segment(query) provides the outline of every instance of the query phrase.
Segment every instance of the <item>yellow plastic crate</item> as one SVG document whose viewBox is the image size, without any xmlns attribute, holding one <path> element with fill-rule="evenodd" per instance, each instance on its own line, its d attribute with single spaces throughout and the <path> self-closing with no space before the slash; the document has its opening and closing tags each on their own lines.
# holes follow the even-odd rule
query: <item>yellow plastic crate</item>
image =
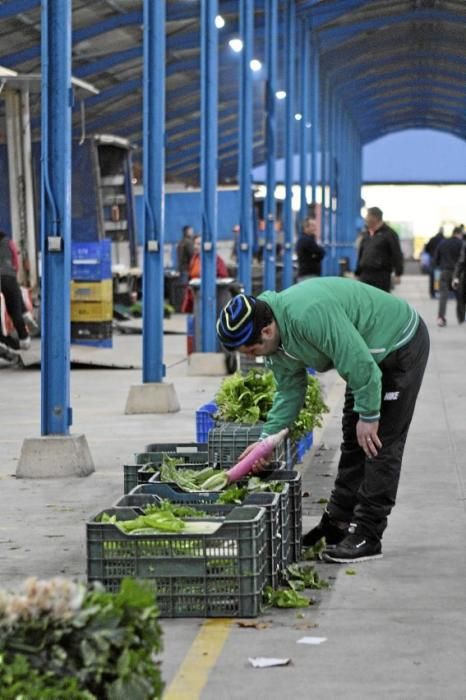
<svg viewBox="0 0 466 700">
<path fill-rule="evenodd" d="M 81 321 L 86 322 L 95 322 L 112 320 L 113 314 L 113 305 L 111 301 L 71 301 L 71 322 L 77 322 Z"/>
<path fill-rule="evenodd" d="M 84 301 L 89 302 L 113 302 L 113 295 L 112 280 L 108 279 L 97 282 L 82 282 L 72 281 L 70 289 L 71 299 L 74 302 Z"/>
</svg>

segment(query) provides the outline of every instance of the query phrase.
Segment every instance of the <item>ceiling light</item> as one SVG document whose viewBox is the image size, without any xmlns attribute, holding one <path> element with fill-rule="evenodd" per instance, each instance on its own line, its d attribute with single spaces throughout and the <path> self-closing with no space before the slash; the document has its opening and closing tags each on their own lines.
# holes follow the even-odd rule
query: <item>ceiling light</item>
<svg viewBox="0 0 466 700">
<path fill-rule="evenodd" d="M 282 90 L 280 90 L 276 92 L 275 95 L 278 100 L 282 100 L 286 98 L 286 91 Z"/>
<path fill-rule="evenodd" d="M 220 29 L 224 27 L 225 26 L 225 22 L 224 18 L 220 15 L 217 15 L 215 18 L 215 24 L 216 28 Z"/>
<path fill-rule="evenodd" d="M 252 71 L 256 72 L 260 71 L 262 67 L 262 63 L 258 60 L 256 59 L 252 59 L 250 62 L 250 67 Z"/>
<path fill-rule="evenodd" d="M 232 50 L 236 53 L 240 53 L 243 48 L 243 43 L 241 39 L 239 38 L 234 38 L 229 41 L 229 45 Z"/>
<path fill-rule="evenodd" d="M 302 120 L 302 114 L 300 113 L 296 113 L 294 116 L 295 120 L 298 121 Z"/>
</svg>

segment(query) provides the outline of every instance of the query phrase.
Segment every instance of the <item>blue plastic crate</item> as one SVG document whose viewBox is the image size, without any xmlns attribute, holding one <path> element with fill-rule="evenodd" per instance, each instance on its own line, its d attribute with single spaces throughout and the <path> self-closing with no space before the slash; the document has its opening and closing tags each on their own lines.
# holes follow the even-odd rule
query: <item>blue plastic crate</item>
<svg viewBox="0 0 466 700">
<path fill-rule="evenodd" d="M 112 337 L 107 339 L 93 339 L 95 340 L 73 339 L 71 340 L 71 344 L 76 345 L 86 346 L 100 348 L 113 348 L 113 341 Z"/>
<path fill-rule="evenodd" d="M 99 261 L 106 260 L 111 260 L 111 242 L 108 238 L 98 241 L 82 242 L 72 241 L 72 260 L 95 260 Z"/>
<path fill-rule="evenodd" d="M 210 402 L 201 406 L 196 412 L 196 440 L 200 443 L 207 443 L 209 431 L 215 427 L 215 422 L 213 417 L 217 410 L 217 406 L 215 402 Z"/>
<path fill-rule="evenodd" d="M 108 238 L 104 240 L 92 242 L 73 242 L 71 255 L 72 261 L 72 279 L 86 281 L 107 279 L 112 277 L 111 268 L 111 242 Z"/>
<path fill-rule="evenodd" d="M 297 462 L 301 462 L 305 454 L 311 447 L 313 443 L 313 435 L 312 431 L 311 431 L 300 439 L 297 444 Z"/>
</svg>

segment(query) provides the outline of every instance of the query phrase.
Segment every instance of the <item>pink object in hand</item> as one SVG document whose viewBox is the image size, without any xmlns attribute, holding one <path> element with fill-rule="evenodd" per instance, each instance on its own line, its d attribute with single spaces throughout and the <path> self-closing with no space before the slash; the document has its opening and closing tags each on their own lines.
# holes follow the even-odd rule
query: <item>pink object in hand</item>
<svg viewBox="0 0 466 700">
<path fill-rule="evenodd" d="M 246 476 L 253 468 L 258 461 L 269 456 L 282 440 L 284 440 L 288 433 L 288 429 L 286 428 L 277 433 L 269 436 L 259 443 L 254 449 L 227 472 L 228 482 L 231 483 L 239 480 Z"/>
</svg>

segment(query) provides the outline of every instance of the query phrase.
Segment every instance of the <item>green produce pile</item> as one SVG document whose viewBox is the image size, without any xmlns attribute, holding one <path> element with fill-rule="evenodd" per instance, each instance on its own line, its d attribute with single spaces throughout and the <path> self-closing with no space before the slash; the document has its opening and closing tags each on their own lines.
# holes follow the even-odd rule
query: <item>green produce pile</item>
<svg viewBox="0 0 466 700">
<path fill-rule="evenodd" d="M 121 520 L 115 515 L 102 514 L 99 522 L 114 524 L 126 534 L 136 535 L 162 533 L 209 534 L 217 528 L 217 523 L 187 522 L 182 518 L 195 518 L 199 519 L 208 517 L 206 513 L 187 506 L 177 505 L 164 500 L 161 505 L 152 504 L 146 507 L 143 514 L 131 520 Z"/>
<path fill-rule="evenodd" d="M 128 579 L 123 580 L 119 594 L 106 593 L 100 588 L 89 591 L 82 585 L 60 578 L 44 582 L 33 578 L 26 581 L 23 590 L 15 594 L 0 591 L 0 696 L 2 700 L 118 700 L 126 699 L 155 700 L 161 697 L 163 688 L 159 666 L 155 660 L 162 648 L 158 614 L 154 601 L 154 591 L 147 585 Z"/>
<path fill-rule="evenodd" d="M 270 481 L 266 482 L 257 477 L 250 477 L 246 485 L 233 485 L 229 487 L 219 495 L 218 503 L 227 504 L 241 504 L 249 493 L 268 492 L 281 493 L 283 490 L 283 482 L 277 481 Z"/>
<path fill-rule="evenodd" d="M 216 415 L 216 420 L 252 425 L 265 421 L 272 404 L 276 388 L 275 380 L 271 371 L 264 371 L 252 369 L 244 377 L 239 372 L 224 379 L 215 398 L 218 409 Z M 291 431 L 291 437 L 296 440 L 322 425 L 322 416 L 329 410 L 322 398 L 321 387 L 316 376 L 308 375 L 308 383 L 305 401 L 303 408 L 300 412 Z"/>
<path fill-rule="evenodd" d="M 221 490 L 227 486 L 228 480 L 226 471 L 208 467 L 200 470 L 196 470 L 187 468 L 179 469 L 180 462 L 176 458 L 164 457 L 161 469 L 161 481 L 166 482 L 174 482 L 184 490 L 189 491 L 217 491 Z"/>
<path fill-rule="evenodd" d="M 162 464 L 160 477 L 162 482 L 171 482 L 176 484 L 185 491 L 194 492 L 223 491 L 218 502 L 223 504 L 234 503 L 241 503 L 249 492 L 282 492 L 284 482 L 272 481 L 265 482 L 258 477 L 250 477 L 246 485 L 233 485 L 227 488 L 228 481 L 226 471 L 208 467 L 201 470 L 195 470 L 187 468 L 180 468 L 180 463 L 174 458 L 166 457 Z"/>
</svg>

